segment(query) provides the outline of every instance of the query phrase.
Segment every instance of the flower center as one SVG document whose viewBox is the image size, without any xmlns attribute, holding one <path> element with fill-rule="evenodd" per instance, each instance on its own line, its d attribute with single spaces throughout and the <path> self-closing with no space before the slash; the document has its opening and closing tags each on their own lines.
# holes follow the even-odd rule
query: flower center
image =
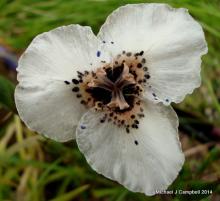
<svg viewBox="0 0 220 201">
<path fill-rule="evenodd" d="M 88 83 L 88 87 L 92 88 L 96 88 L 105 90 L 110 92 L 109 95 L 111 96 L 108 98 L 112 100 L 106 105 L 109 107 L 114 109 L 119 108 L 119 110 L 123 110 L 128 108 L 130 107 L 126 100 L 124 96 L 126 96 L 123 91 L 126 87 L 130 87 L 130 92 L 134 94 L 138 93 L 134 89 L 135 82 L 134 77 L 129 71 L 129 69 L 125 62 L 122 65 L 114 68 L 110 67 L 106 69 L 100 68 L 97 70 L 95 78 L 94 78 Z M 95 93 L 93 94 L 91 89 L 91 93 L 96 99 Z"/>
<path fill-rule="evenodd" d="M 72 82 L 75 86 L 71 90 L 76 93 L 76 97 L 79 98 L 80 102 L 89 108 L 94 108 L 98 111 L 102 111 L 104 115 L 100 122 L 102 123 L 106 121 L 110 122 L 111 120 L 115 124 L 119 126 L 124 126 L 128 134 L 131 128 L 138 128 L 139 120 L 140 118 L 144 117 L 142 105 L 142 95 L 144 86 L 148 84 L 147 80 L 150 79 L 150 75 L 146 66 L 146 61 L 143 56 L 143 51 L 133 54 L 132 53 L 123 51 L 121 55 L 120 53 L 111 63 L 102 62 L 104 64 L 95 71 L 87 72 L 89 71 L 82 72 L 78 72 L 78 79 L 73 79 Z M 65 81 L 66 84 L 70 84 L 71 82 Z"/>
</svg>

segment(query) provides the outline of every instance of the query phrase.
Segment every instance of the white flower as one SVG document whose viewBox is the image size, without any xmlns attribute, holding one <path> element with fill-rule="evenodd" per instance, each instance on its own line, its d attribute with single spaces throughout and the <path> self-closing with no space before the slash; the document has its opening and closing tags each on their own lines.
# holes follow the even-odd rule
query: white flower
<svg viewBox="0 0 220 201">
<path fill-rule="evenodd" d="M 164 4 L 136 4 L 120 7 L 109 16 L 96 37 L 90 27 L 85 27 L 78 25 L 63 26 L 37 36 L 33 41 L 19 60 L 18 75 L 19 84 L 16 89 L 15 96 L 17 108 L 21 118 L 30 129 L 37 131 L 52 139 L 63 142 L 72 139 L 76 139 L 78 147 L 94 170 L 103 175 L 118 182 L 133 191 L 153 195 L 157 191 L 166 189 L 176 177 L 184 162 L 184 158 L 178 137 L 178 119 L 174 111 L 169 105 L 172 102 L 178 103 L 183 100 L 186 94 L 190 93 L 201 84 L 200 75 L 201 56 L 207 52 L 207 47 L 202 28 L 188 13 L 186 9 L 174 9 Z"/>
</svg>

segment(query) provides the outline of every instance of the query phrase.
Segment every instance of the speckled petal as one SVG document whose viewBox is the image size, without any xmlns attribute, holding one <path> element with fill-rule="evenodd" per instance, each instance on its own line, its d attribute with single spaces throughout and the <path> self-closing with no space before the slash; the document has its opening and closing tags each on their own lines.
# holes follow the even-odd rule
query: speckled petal
<svg viewBox="0 0 220 201">
<path fill-rule="evenodd" d="M 177 176 L 184 162 L 184 156 L 181 150 L 177 132 L 178 122 L 177 116 L 171 107 L 160 104 L 155 105 L 148 101 L 144 106 L 145 116 L 141 121 L 138 129 L 133 129 L 130 133 L 126 133 L 124 128 L 120 128 L 109 122 L 107 123 L 100 123 L 100 119 L 103 115 L 103 114 L 92 111 L 87 112 L 82 118 L 78 127 L 76 137 L 77 143 L 80 150 L 85 156 L 87 161 L 92 167 L 95 170 L 106 177 L 117 181 L 132 191 L 145 193 L 147 195 L 154 195 L 157 190 L 165 190 Z"/>
<path fill-rule="evenodd" d="M 91 28 L 77 25 L 70 25 L 57 28 L 48 32 L 38 35 L 31 43 L 25 52 L 20 58 L 18 68 L 18 78 L 19 84 L 16 89 L 15 94 L 15 99 L 18 112 L 22 119 L 29 128 L 57 141 L 66 141 L 75 138 L 75 128 L 80 118 L 86 109 L 80 102 L 72 91 L 73 86 L 72 79 L 77 77 L 77 71 L 91 70 L 99 66 L 105 55 L 100 48 L 101 43 L 92 32 Z M 97 52 L 101 52 L 103 54 L 97 56 Z"/>
<path fill-rule="evenodd" d="M 149 70 L 150 78 L 146 87 L 145 97 L 156 102 L 162 101 L 163 103 L 168 104 L 172 102 L 178 102 L 182 101 L 186 94 L 190 93 L 201 84 L 200 76 L 201 56 L 207 53 L 207 46 L 201 26 L 191 17 L 186 9 L 181 8 L 175 9 L 165 4 L 134 4 L 123 6 L 116 10 L 109 16 L 99 32 L 98 37 L 105 41 L 106 47 L 110 51 L 113 56 L 116 56 L 124 50 L 132 53 L 143 51 L 146 61 L 145 65 Z"/>
</svg>

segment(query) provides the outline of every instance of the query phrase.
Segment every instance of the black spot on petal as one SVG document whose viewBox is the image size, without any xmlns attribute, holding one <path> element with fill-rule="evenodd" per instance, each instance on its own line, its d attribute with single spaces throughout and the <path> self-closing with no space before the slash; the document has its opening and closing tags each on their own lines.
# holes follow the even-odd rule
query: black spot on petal
<svg viewBox="0 0 220 201">
<path fill-rule="evenodd" d="M 138 68 L 141 68 L 142 66 L 141 62 L 140 64 L 139 62 L 137 65 Z"/>
<path fill-rule="evenodd" d="M 81 125 L 80 128 L 82 129 L 86 129 L 86 126 L 85 125 Z"/>
<path fill-rule="evenodd" d="M 71 83 L 68 81 L 64 81 L 65 84 L 69 85 Z"/>
<path fill-rule="evenodd" d="M 131 118 L 134 119 L 135 117 L 135 115 L 131 115 Z"/>
<path fill-rule="evenodd" d="M 75 84 L 79 84 L 79 81 L 76 79 L 72 79 L 72 82 Z"/>
<path fill-rule="evenodd" d="M 147 74 L 143 76 L 147 79 L 150 79 L 150 75 L 148 74 Z"/>
<path fill-rule="evenodd" d="M 139 54 L 141 57 L 144 53 L 144 51 L 141 51 Z"/>
<path fill-rule="evenodd" d="M 96 53 L 97 57 L 99 57 L 101 56 L 101 52 L 99 51 L 97 51 L 97 55 Z"/>
<path fill-rule="evenodd" d="M 143 68 L 144 71 L 148 71 L 148 68 L 146 67 Z"/>
<path fill-rule="evenodd" d="M 146 59 L 144 57 L 141 62 L 144 63 L 146 63 Z"/>
<path fill-rule="evenodd" d="M 79 90 L 79 88 L 77 87 L 75 87 L 71 90 L 74 92 L 78 92 Z"/>
</svg>

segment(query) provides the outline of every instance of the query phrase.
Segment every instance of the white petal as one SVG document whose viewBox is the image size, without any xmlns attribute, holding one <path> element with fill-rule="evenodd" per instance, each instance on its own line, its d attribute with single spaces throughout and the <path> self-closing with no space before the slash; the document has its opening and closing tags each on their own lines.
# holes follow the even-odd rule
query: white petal
<svg viewBox="0 0 220 201">
<path fill-rule="evenodd" d="M 31 43 L 25 52 L 22 56 L 19 61 L 18 69 L 18 81 L 23 83 L 24 82 L 37 83 L 42 80 L 70 80 L 76 76 L 78 71 L 82 72 L 86 70 L 91 70 L 92 68 L 96 68 L 100 66 L 101 60 L 105 60 L 109 59 L 105 52 L 101 52 L 101 48 L 102 44 L 96 37 L 93 33 L 90 27 L 83 27 L 79 25 L 70 25 L 57 28 L 48 32 L 43 33 L 37 36 Z M 102 53 L 100 57 L 97 57 L 97 52 L 99 51 Z"/>
<path fill-rule="evenodd" d="M 78 71 L 91 70 L 90 62 L 95 67 L 100 64 L 100 60 L 103 59 L 104 53 L 102 54 L 102 58 L 97 57 L 97 51 L 100 51 L 100 43 L 89 27 L 82 27 L 78 25 L 70 25 L 68 26 L 64 26 L 39 35 L 35 38 L 22 56 L 19 61 L 18 72 L 18 78 L 19 84 L 16 89 L 15 96 L 16 104 L 19 114 L 28 127 L 53 139 L 60 141 L 66 141 L 75 138 L 75 128 L 85 109 L 77 99 L 71 90 L 73 86 L 71 80 L 76 77 Z M 64 81 L 70 81 L 69 85 L 65 84 Z"/>
<path fill-rule="evenodd" d="M 187 10 L 182 8 L 176 9 L 164 4 L 133 4 L 121 7 L 112 13 L 107 19 L 105 23 L 102 27 L 98 35 L 102 40 L 109 41 L 114 41 L 114 44 L 106 47 L 110 49 L 113 55 L 117 55 L 123 50 L 134 52 L 139 52 L 143 50 L 147 62 L 146 63 L 150 73 L 149 85 L 159 100 L 166 103 L 182 101 L 186 94 L 191 93 L 194 89 L 200 85 L 200 74 L 201 56 L 207 52 L 207 47 L 202 28 L 189 14 Z M 148 88 L 146 88 L 146 94 L 147 98 L 152 99 L 151 95 L 149 96 Z"/>
<path fill-rule="evenodd" d="M 77 129 L 76 139 L 80 150 L 85 156 L 89 164 L 99 173 L 109 178 L 117 181 L 129 189 L 136 192 L 142 192 L 148 195 L 152 195 L 156 193 L 156 190 L 165 190 L 177 176 L 183 164 L 184 160 L 177 134 L 178 120 L 176 115 L 172 108 L 164 106 L 160 104 L 155 105 L 149 102 L 145 106 L 145 118 L 141 120 L 139 129 L 132 130 L 128 135 L 124 129 L 119 128 L 110 123 L 101 123 L 99 121 L 103 114 L 92 111 L 87 112 L 82 118 Z"/>
<path fill-rule="evenodd" d="M 18 112 L 21 118 L 30 129 L 38 132 L 52 139 L 59 141 L 67 141 L 75 138 L 75 129 L 78 122 L 81 117 L 86 110 L 83 105 L 80 105 L 80 101 L 76 98 L 72 91 L 70 87 L 65 85 L 63 82 L 53 81 L 48 81 L 48 83 L 44 82 L 40 85 L 36 86 L 36 85 L 31 86 L 19 85 L 16 87 L 15 96 L 16 104 Z"/>
</svg>

